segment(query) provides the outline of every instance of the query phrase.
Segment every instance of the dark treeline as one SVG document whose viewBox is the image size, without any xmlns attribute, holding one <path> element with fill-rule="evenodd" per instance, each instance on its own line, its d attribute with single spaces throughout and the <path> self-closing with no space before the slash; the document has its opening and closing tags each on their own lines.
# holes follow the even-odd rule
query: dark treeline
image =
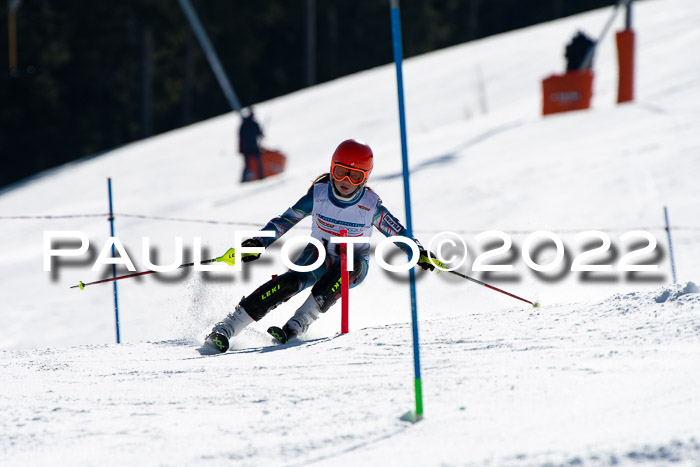
<svg viewBox="0 0 700 467">
<path fill-rule="evenodd" d="M 118 2 L 24 0 L 15 12 L 17 69 L 9 73 L 9 61 L 3 64 L 0 82 L 0 154 L 2 158 L 0 187 L 56 165 L 229 111 L 229 107 L 177 0 L 126 0 Z M 392 61 L 389 0 L 192 0 L 243 106 L 292 92 L 315 82 L 321 82 Z M 401 5 L 404 51 L 406 57 L 591 9 L 611 5 L 614 0 L 402 0 Z M 309 6 L 315 14 L 315 61 L 310 69 L 307 60 L 307 29 Z M 11 50 L 9 28 L 0 35 L 0 49 Z M 0 10 L 0 24 L 10 24 L 10 10 Z"/>
</svg>

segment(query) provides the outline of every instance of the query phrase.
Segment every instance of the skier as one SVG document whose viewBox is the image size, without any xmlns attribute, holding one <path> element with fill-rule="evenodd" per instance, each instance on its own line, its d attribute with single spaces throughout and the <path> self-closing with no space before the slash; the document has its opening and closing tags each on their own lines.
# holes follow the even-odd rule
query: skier
<svg viewBox="0 0 700 467">
<path fill-rule="evenodd" d="M 245 240 L 241 245 L 247 247 L 267 247 L 305 217 L 312 215 L 312 237 L 321 241 L 326 247 L 326 260 L 321 266 L 311 272 L 299 272 L 291 270 L 272 279 L 241 300 L 234 311 L 214 326 L 206 340 L 207 344 L 222 352 L 228 350 L 230 340 L 250 324 L 261 319 L 271 310 L 306 288 L 311 287 L 311 294 L 282 328 L 272 327 L 267 331 L 282 344 L 305 332 L 312 323 L 340 298 L 340 272 L 339 244 L 330 242 L 330 237 L 339 235 L 341 228 L 347 229 L 349 237 L 370 237 L 374 226 L 386 236 L 406 235 L 406 229 L 383 205 L 379 196 L 365 184 L 373 168 L 373 154 L 371 148 L 363 142 L 351 139 L 341 142 L 332 156 L 330 171 L 316 178 L 306 194 L 280 216 L 271 220 L 262 230 L 274 232 L 274 237 L 258 237 Z M 368 273 L 370 243 L 354 244 L 354 263 L 349 275 L 350 288 L 360 284 Z M 320 254 L 314 244 L 308 244 L 293 264 L 302 266 L 313 264 Z M 415 238 L 420 252 L 418 265 L 424 269 L 434 270 L 434 266 L 429 259 L 436 257 L 427 252 Z M 258 259 L 260 254 L 246 254 L 241 258 L 245 263 Z M 396 244 L 408 254 L 412 254 L 410 248 L 402 243 Z"/>
<path fill-rule="evenodd" d="M 256 179 L 261 180 L 264 178 L 262 158 L 260 144 L 260 140 L 264 135 L 260 125 L 255 118 L 254 110 L 251 108 L 243 112 L 243 118 L 239 130 L 239 152 L 243 155 L 245 164 L 241 182 L 245 182 Z M 257 169 L 257 173 L 253 173 L 250 167 L 253 159 L 256 161 Z"/>
</svg>

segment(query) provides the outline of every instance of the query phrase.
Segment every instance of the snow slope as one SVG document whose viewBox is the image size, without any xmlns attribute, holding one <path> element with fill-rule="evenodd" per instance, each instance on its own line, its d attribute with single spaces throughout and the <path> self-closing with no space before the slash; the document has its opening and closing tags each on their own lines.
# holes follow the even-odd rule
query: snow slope
<svg viewBox="0 0 700 467">
<path fill-rule="evenodd" d="M 590 306 L 559 305 L 536 311 L 508 308 L 495 313 L 470 312 L 469 319 L 461 317 L 424 320 L 421 324 L 426 419 L 414 426 L 398 419 L 411 404 L 410 324 L 366 328 L 329 340 L 313 340 L 297 345 L 258 347 L 270 343 L 259 331 L 249 332 L 242 349 L 211 357 L 200 357 L 183 341 L 95 345 L 59 349 L 4 352 L 0 358 L 2 370 L 2 464 L 53 463 L 56 458 L 67 465 L 205 465 L 225 463 L 236 465 L 505 465 L 562 464 L 623 465 L 636 463 L 699 465 L 698 421 L 700 417 L 698 346 L 700 294 L 692 292 L 657 305 L 656 298 L 672 287 L 654 292 L 619 294 Z"/>
<path fill-rule="evenodd" d="M 283 270 L 277 246 L 242 273 L 177 273 L 119 281 L 121 345 L 115 345 L 112 286 L 100 285 L 81 291 L 68 287 L 107 276 L 89 269 L 108 236 L 106 177 L 114 182 L 116 232 L 139 269 L 143 269 L 141 237 L 150 236 L 161 265 L 173 261 L 174 237 L 181 236 L 188 248 L 201 236 L 206 258 L 228 249 L 235 231 L 256 230 L 302 195 L 313 178 L 325 170 L 334 147 L 348 136 L 366 140 L 377 155 L 371 183 L 397 217 L 404 219 L 394 68 L 387 65 L 255 106 L 265 125 L 268 146 L 283 148 L 290 160 L 284 175 L 243 186 L 237 183 L 241 167 L 234 149 L 238 117 L 226 115 L 54 170 L 0 195 L 0 367 L 0 463 L 194 465 L 224 462 L 235 464 L 420 465 L 587 463 L 594 465 L 637 463 L 699 465 L 700 295 L 691 282 L 700 281 L 700 218 L 698 214 L 700 154 L 700 5 L 694 0 L 648 1 L 636 3 L 634 18 L 638 36 L 637 101 L 615 106 L 616 76 L 614 41 L 607 36 L 595 55 L 595 95 L 591 111 L 540 117 L 540 79 L 564 68 L 562 49 L 579 28 L 596 36 L 612 11 L 608 8 L 420 56 L 404 63 L 415 234 L 426 244 L 439 231 L 456 231 L 467 241 L 471 255 L 460 270 L 544 305 L 540 310 L 448 274 L 418 274 L 418 301 L 426 420 L 411 426 L 397 417 L 413 407 L 413 374 L 408 287 L 404 276 L 383 272 L 374 259 L 366 282 L 351 295 L 351 334 L 337 337 L 339 309 L 330 310 L 298 344 L 268 349 L 267 326 L 282 324 L 306 295 L 302 293 L 247 330 L 226 355 L 205 358 L 194 350 L 212 324 L 268 276 Z M 641 259 L 659 265 L 658 273 L 534 273 L 519 256 L 528 233 L 548 229 L 563 238 L 570 262 L 584 247 L 574 234 L 593 229 L 603 230 L 613 241 L 613 254 L 596 258 L 614 265 L 631 248 L 619 235 L 641 228 L 658 240 L 656 254 Z M 81 230 L 91 238 L 91 256 L 63 260 L 53 272 L 43 272 L 43 237 L 46 230 Z M 471 273 L 475 255 L 489 248 L 475 235 L 494 228 L 508 233 L 514 241 L 512 273 Z M 672 286 L 662 207 L 669 208 L 679 285 Z M 479 103 L 478 70 L 483 74 L 488 110 Z M 57 216 L 99 214 L 94 217 L 9 219 L 14 216 Z M 308 219 L 289 233 L 289 238 L 310 233 Z M 545 264 L 554 255 L 545 249 L 538 261 Z M 219 221 L 214 224 L 161 218 Z"/>
</svg>

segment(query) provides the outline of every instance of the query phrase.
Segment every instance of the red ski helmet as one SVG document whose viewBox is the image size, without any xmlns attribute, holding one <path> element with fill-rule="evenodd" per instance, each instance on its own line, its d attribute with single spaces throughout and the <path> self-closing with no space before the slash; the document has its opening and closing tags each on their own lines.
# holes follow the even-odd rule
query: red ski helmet
<svg viewBox="0 0 700 467">
<path fill-rule="evenodd" d="M 373 168 L 373 154 L 371 149 L 365 142 L 351 139 L 342 142 L 336 149 L 332 157 L 331 166 L 331 174 L 333 178 L 339 181 L 347 177 L 353 185 L 358 185 L 364 184 L 369 176 Z"/>
</svg>

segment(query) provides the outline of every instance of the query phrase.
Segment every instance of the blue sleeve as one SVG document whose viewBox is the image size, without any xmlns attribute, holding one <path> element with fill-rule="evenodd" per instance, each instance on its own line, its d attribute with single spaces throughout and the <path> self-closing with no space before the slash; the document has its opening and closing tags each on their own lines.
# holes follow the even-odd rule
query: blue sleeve
<svg viewBox="0 0 700 467">
<path fill-rule="evenodd" d="M 395 236 L 407 236 L 407 230 L 396 217 L 392 215 L 388 209 L 383 205 L 381 200 L 379 198 L 373 218 L 373 225 L 383 234 L 388 237 Z M 411 255 L 411 249 L 405 243 L 397 243 L 396 245 L 403 250 L 406 254 Z M 419 249 L 423 249 L 421 243 L 414 237 L 411 239 L 418 245 Z"/>
<path fill-rule="evenodd" d="M 313 207 L 313 190 L 311 190 L 283 213 L 279 216 L 270 220 L 261 230 L 275 232 L 275 237 L 258 237 L 262 244 L 266 248 L 283 235 L 304 218 L 311 214 Z"/>
</svg>

